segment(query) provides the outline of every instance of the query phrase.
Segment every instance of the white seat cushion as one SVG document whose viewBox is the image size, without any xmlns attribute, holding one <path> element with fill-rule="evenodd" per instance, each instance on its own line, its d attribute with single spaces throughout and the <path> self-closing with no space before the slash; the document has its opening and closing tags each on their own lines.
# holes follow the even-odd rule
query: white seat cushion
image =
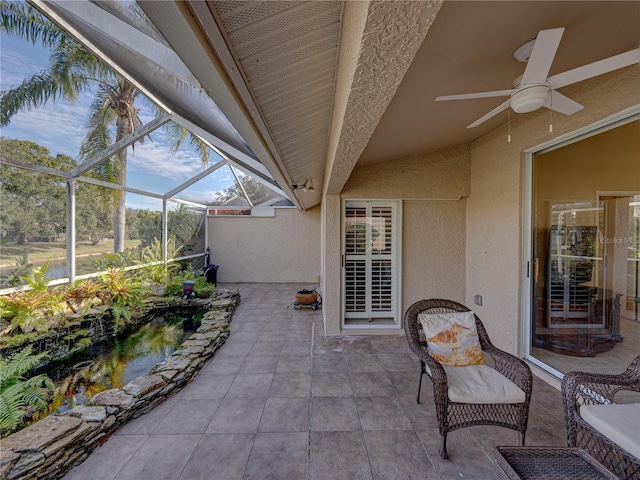
<svg viewBox="0 0 640 480">
<path fill-rule="evenodd" d="M 640 403 L 633 404 L 615 404 L 593 405 L 584 405 L 580 407 L 580 416 L 595 429 L 611 441 L 640 460 Z"/>
<path fill-rule="evenodd" d="M 442 366 L 447 374 L 448 392 L 448 397 L 450 401 L 461 403 L 486 404 L 501 403 L 523 403 L 526 399 L 526 394 L 515 384 L 494 369 L 484 364 L 479 365 L 459 366 Z M 430 373 L 427 365 L 427 372 Z"/>
</svg>

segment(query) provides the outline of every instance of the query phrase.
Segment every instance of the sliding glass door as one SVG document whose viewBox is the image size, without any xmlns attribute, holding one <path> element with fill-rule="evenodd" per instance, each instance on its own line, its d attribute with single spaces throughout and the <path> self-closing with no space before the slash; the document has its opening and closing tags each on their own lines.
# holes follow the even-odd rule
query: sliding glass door
<svg viewBox="0 0 640 480">
<path fill-rule="evenodd" d="M 529 356 L 561 374 L 571 370 L 606 371 L 622 371 L 640 350 L 640 160 L 640 121 L 636 120 L 556 148 L 551 148 L 533 155 L 531 169 L 531 255 L 529 261 Z"/>
</svg>

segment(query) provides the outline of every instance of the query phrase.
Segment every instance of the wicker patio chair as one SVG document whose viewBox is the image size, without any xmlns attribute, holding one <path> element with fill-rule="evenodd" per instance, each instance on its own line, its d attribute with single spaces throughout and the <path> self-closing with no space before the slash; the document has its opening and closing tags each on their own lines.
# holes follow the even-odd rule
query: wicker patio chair
<svg viewBox="0 0 640 480">
<path fill-rule="evenodd" d="M 442 313 L 465 312 L 471 311 L 463 305 L 453 301 L 442 299 L 420 300 L 408 308 L 404 317 L 404 328 L 410 348 L 420 359 L 420 372 L 417 397 L 417 403 L 420 403 L 420 391 L 424 375 L 432 382 L 440 439 L 439 455 L 444 459 L 448 458 L 446 443 L 448 433 L 461 428 L 478 425 L 491 425 L 505 427 L 519 432 L 520 444 L 524 446 L 532 388 L 532 372 L 523 360 L 499 349 L 492 344 L 480 319 L 474 314 L 480 345 L 485 358 L 488 364 L 518 387 L 524 394 L 520 403 L 465 403 L 449 400 L 449 387 L 453 386 L 454 380 L 449 384 L 446 369 L 452 374 L 452 369 L 463 369 L 472 367 L 444 367 L 430 355 L 423 329 L 418 317 L 420 313 Z"/>
<path fill-rule="evenodd" d="M 623 391 L 640 392 L 640 356 L 637 356 L 622 374 L 599 374 L 575 371 L 567 373 L 562 380 L 562 391 L 567 433 L 567 442 L 569 447 L 578 447 L 583 449 L 621 479 L 634 480 L 640 480 L 640 460 L 602 434 L 587 422 L 580 414 L 580 407 L 584 405 L 601 405 L 613 403 L 617 393 Z M 639 420 L 636 418 L 629 418 L 631 422 Z"/>
</svg>

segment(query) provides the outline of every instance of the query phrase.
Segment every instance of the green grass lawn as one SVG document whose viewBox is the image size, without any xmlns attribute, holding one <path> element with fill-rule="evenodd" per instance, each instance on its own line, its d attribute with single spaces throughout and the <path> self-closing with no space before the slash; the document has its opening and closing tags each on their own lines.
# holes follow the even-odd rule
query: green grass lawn
<svg viewBox="0 0 640 480">
<path fill-rule="evenodd" d="M 29 263 L 38 264 L 48 261 L 53 262 L 60 260 L 64 263 L 66 256 L 66 243 L 62 242 L 35 242 L 25 245 L 0 245 L 0 266 L 3 270 L 7 268 L 14 268 L 18 258 L 21 260 L 26 250 L 27 258 Z M 101 240 L 97 245 L 93 245 L 87 242 L 78 242 L 76 245 L 76 257 L 92 256 L 113 251 L 113 239 Z M 127 249 L 138 246 L 141 240 L 125 240 L 125 248 Z"/>
</svg>

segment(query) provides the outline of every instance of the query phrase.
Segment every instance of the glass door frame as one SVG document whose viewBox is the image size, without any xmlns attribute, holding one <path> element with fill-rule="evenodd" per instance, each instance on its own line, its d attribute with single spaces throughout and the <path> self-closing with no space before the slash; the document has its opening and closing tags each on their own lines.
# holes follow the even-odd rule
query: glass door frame
<svg viewBox="0 0 640 480">
<path fill-rule="evenodd" d="M 522 241 L 521 284 L 521 330 L 522 345 L 521 349 L 524 359 L 550 374 L 558 380 L 562 379 L 563 373 L 534 357 L 531 353 L 533 310 L 533 251 L 532 236 L 534 232 L 532 228 L 533 216 L 533 162 L 535 154 L 543 153 L 567 145 L 625 124 L 640 119 L 640 105 L 627 109 L 597 122 L 556 138 L 548 142 L 524 150 L 524 178 L 522 203 L 523 207 Z"/>
</svg>

